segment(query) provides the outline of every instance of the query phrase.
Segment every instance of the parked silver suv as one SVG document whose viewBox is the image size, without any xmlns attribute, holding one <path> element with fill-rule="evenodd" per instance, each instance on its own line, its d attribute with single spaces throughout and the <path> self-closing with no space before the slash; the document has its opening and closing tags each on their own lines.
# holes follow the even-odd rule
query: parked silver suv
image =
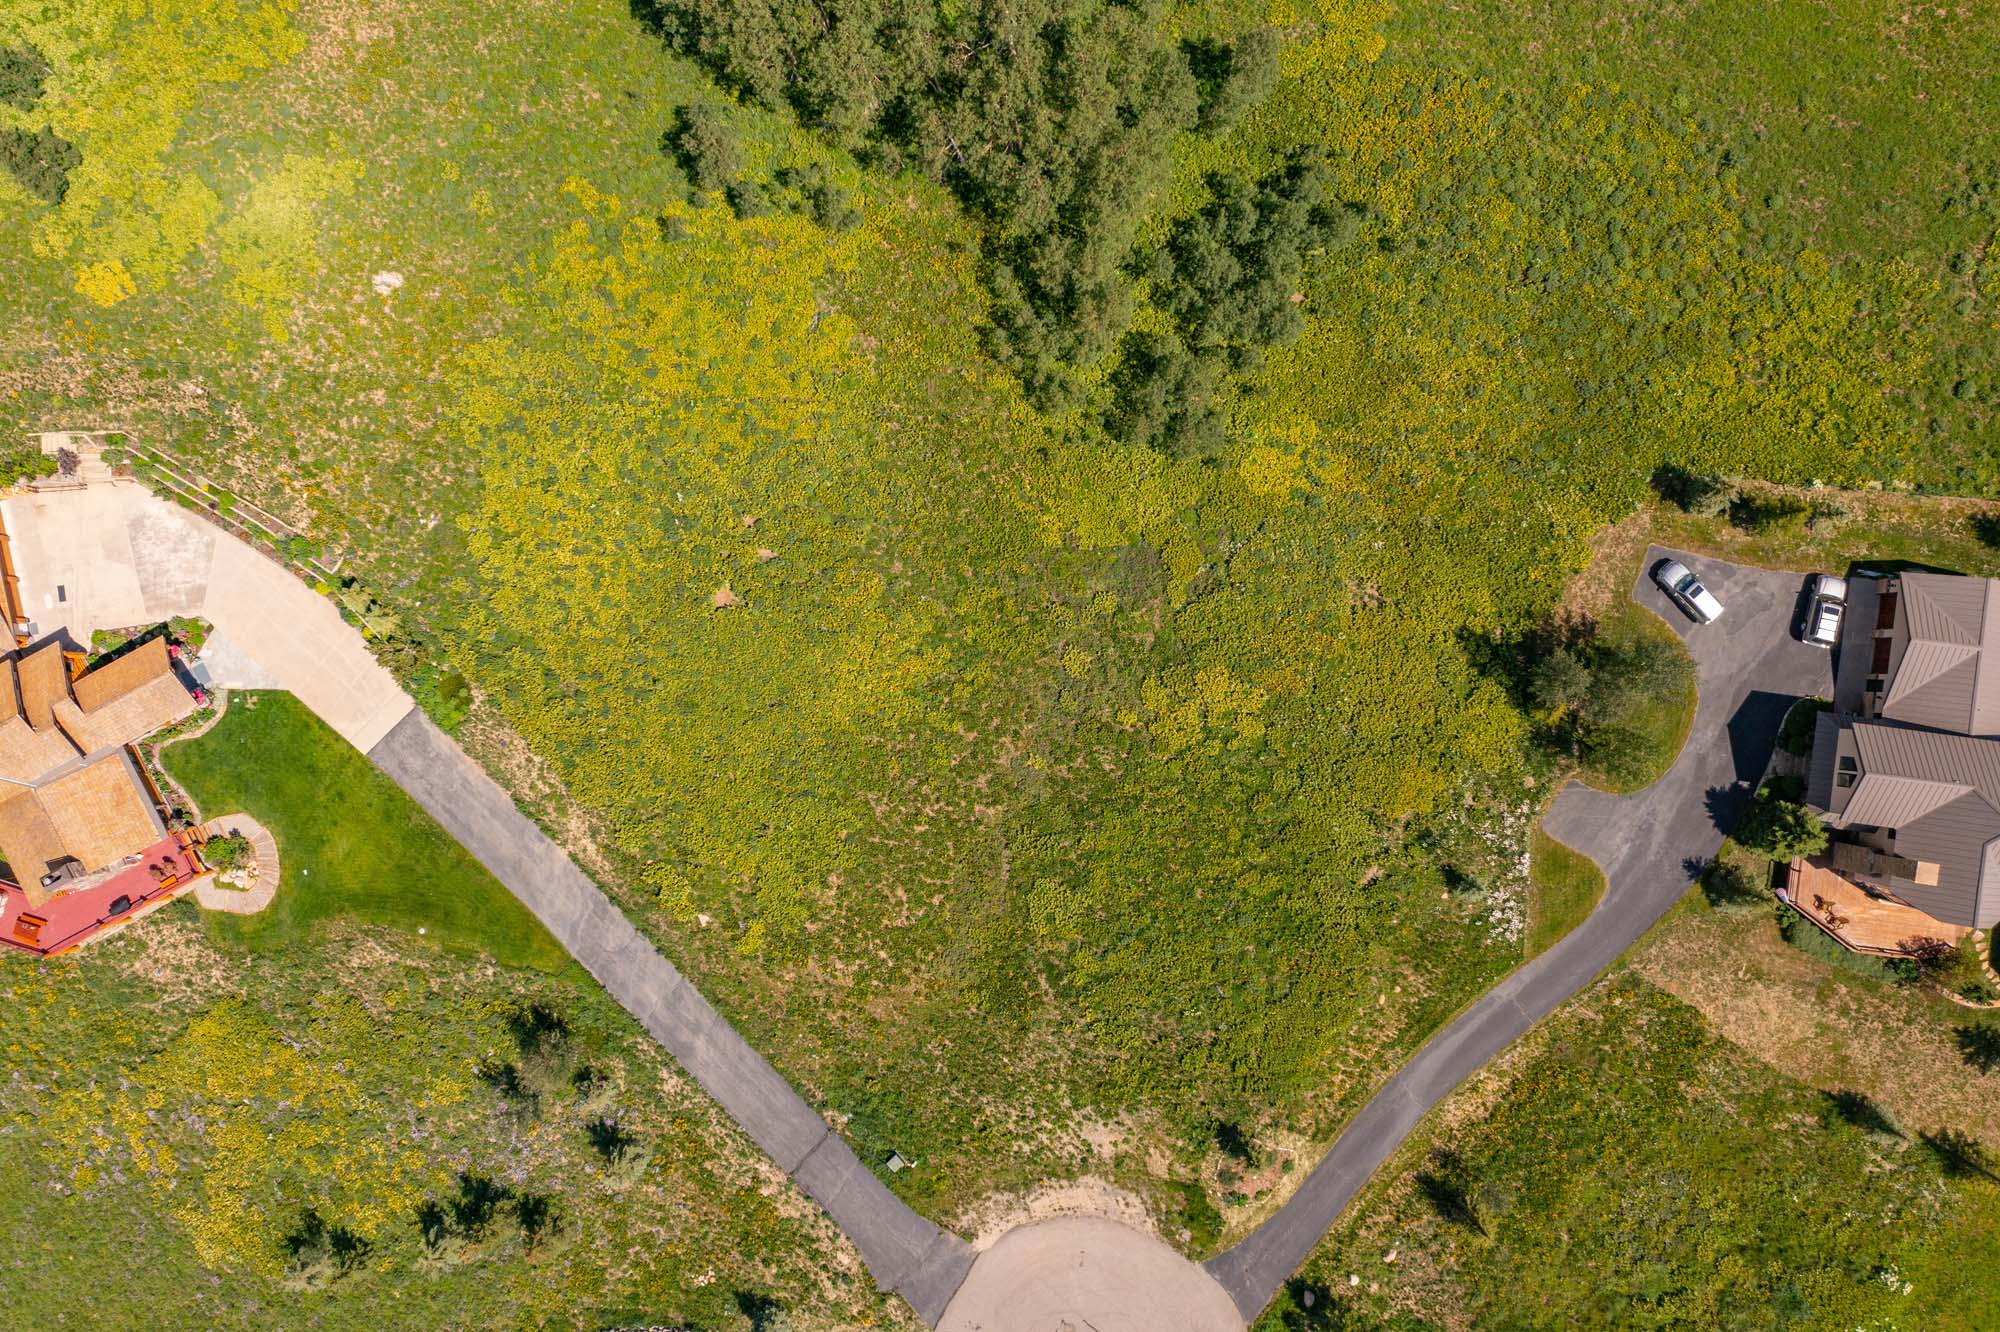
<svg viewBox="0 0 2000 1332">
<path fill-rule="evenodd" d="M 1679 561 L 1670 559 L 1661 562 L 1653 571 L 1654 581 L 1696 621 L 1704 624 L 1712 622 L 1723 614 L 1724 606 L 1698 579 L 1695 574 Z"/>
<path fill-rule="evenodd" d="M 1815 646 L 1830 649 L 1837 645 L 1845 612 L 1845 605 L 1848 588 L 1846 579 L 1828 574 L 1819 574 L 1814 578 L 1811 601 L 1802 637 L 1805 642 Z"/>
</svg>

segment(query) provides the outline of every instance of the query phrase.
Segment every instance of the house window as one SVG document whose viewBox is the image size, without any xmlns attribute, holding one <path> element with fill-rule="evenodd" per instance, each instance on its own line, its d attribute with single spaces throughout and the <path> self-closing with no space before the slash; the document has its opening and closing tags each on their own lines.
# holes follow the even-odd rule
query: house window
<svg viewBox="0 0 2000 1332">
<path fill-rule="evenodd" d="M 1893 639 L 1884 637 L 1875 639 L 1873 643 L 1873 654 L 1870 669 L 1871 675 L 1882 675 L 1887 671 L 1890 661 Z"/>
<path fill-rule="evenodd" d="M 1876 629 L 1881 630 L 1894 628 L 1898 603 L 1898 592 L 1891 590 L 1883 593 L 1879 599 Z"/>
<path fill-rule="evenodd" d="M 1835 780 L 1836 786 L 1843 789 L 1853 787 L 1858 776 L 1858 764 L 1855 756 L 1843 755 L 1838 758 Z"/>
</svg>

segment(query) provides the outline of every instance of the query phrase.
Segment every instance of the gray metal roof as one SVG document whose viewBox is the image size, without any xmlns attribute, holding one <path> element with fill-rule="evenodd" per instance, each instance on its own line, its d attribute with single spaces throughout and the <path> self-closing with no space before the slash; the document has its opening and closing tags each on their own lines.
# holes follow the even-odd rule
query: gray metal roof
<svg viewBox="0 0 2000 1332">
<path fill-rule="evenodd" d="M 1912 571 L 1900 576 L 1900 591 L 1885 693 L 1878 710 L 1882 717 L 1974 735 L 2000 735 L 2000 664 L 1986 648 L 2000 642 L 2000 581 Z"/>
<path fill-rule="evenodd" d="M 1829 822 L 1839 828 L 1877 828 L 1889 831 L 1896 855 L 1938 867 L 1934 885 L 1899 877 L 1880 880 L 1895 895 L 1942 921 L 1986 927 L 2000 919 L 2000 741 L 1889 723 L 1825 716 L 1818 723 L 1807 798 L 1830 813 Z M 1855 759 L 1855 780 L 1847 789 L 1838 786 L 1837 765 L 1843 755 Z"/>
</svg>

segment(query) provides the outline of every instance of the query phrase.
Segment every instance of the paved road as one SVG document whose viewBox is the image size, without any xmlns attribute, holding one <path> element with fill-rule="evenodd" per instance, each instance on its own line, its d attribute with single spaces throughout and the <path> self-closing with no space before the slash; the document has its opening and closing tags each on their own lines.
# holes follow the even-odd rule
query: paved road
<svg viewBox="0 0 2000 1332">
<path fill-rule="evenodd" d="M 1205 1265 L 1250 1321 L 1300 1266 L 1346 1205 L 1432 1107 L 1549 1013 L 1587 985 L 1657 921 L 1684 893 L 1699 863 L 1712 856 L 1749 798 L 1771 752 L 1779 723 L 1795 699 L 1831 691 L 1830 656 L 1795 640 L 1806 576 L 1734 566 L 1690 554 L 1679 557 L 1700 572 L 1725 605 L 1725 615 L 1713 625 L 1695 627 L 1657 591 L 1644 572 L 1674 552 L 1651 548 L 1633 597 L 1677 628 L 1696 662 L 1701 698 L 1687 746 L 1666 776 L 1632 797 L 1612 796 L 1572 783 L 1561 792 L 1542 824 L 1551 835 L 1591 856 L 1607 875 L 1606 898 L 1582 926 L 1500 983 L 1426 1044 L 1365 1106 L 1287 1204 L 1244 1240 Z"/>
<path fill-rule="evenodd" d="M 982 1253 L 948 1309 L 937 1332 L 1183 1332 L 1242 1332 L 1244 1324 L 1223 1288 L 1161 1240 L 1111 1220 L 1094 1217 L 1066 1217 L 1015 1227 Z"/>
<path fill-rule="evenodd" d="M 880 1288 L 902 1295 L 927 1323 L 935 1327 L 975 1259 L 970 1245 L 925 1220 L 901 1202 L 826 1123 L 532 822 L 519 813 L 511 797 L 420 711 L 411 711 L 367 755 L 409 793 L 541 919 L 564 945 L 806 1193 L 819 1203 L 857 1247 Z"/>
</svg>

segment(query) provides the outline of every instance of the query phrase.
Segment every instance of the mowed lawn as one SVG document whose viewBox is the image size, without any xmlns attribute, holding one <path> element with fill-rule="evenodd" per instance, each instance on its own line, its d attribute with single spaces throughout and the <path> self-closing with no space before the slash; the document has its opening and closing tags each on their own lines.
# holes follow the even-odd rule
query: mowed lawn
<svg viewBox="0 0 2000 1332">
<path fill-rule="evenodd" d="M 1536 828 L 1530 833 L 1530 886 L 1529 923 L 1524 945 L 1526 955 L 1532 957 L 1549 948 L 1588 917 L 1604 893 L 1607 881 L 1595 863 L 1588 857 L 1568 847 Z"/>
<path fill-rule="evenodd" d="M 402 790 L 288 693 L 282 692 L 232 693 L 225 716 L 207 734 L 162 749 L 164 766 L 187 788 L 206 818 L 243 811 L 268 826 L 278 842 L 282 867 L 280 891 L 271 907 L 255 916 L 207 915 L 217 934 L 259 949 L 303 942 L 321 922 L 342 917 L 424 936 L 449 949 L 488 954 L 501 964 L 555 971 L 567 964 L 567 953 L 533 916 Z"/>
</svg>

